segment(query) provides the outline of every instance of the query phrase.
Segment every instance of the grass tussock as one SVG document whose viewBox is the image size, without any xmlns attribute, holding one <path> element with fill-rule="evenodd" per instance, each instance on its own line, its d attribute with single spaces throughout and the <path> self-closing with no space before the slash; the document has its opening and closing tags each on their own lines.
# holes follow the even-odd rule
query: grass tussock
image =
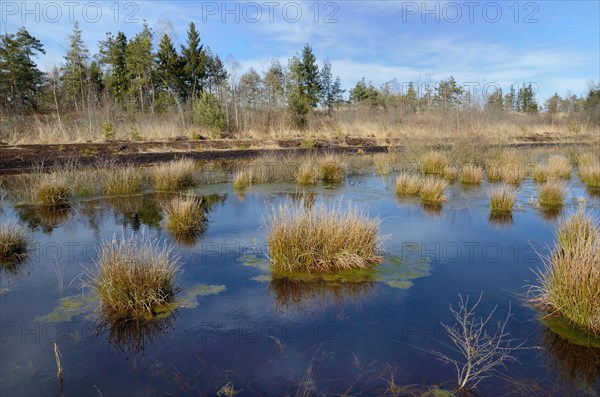
<svg viewBox="0 0 600 397">
<path fill-rule="evenodd" d="M 202 199 L 189 195 L 174 198 L 164 206 L 164 211 L 166 215 L 166 225 L 169 231 L 175 234 L 192 234 L 196 233 L 202 229 L 202 225 L 206 218 L 203 206 Z"/>
<path fill-rule="evenodd" d="M 234 175 L 233 182 L 233 187 L 238 190 L 242 190 L 245 189 L 251 185 L 253 181 L 253 174 L 252 169 L 245 168 L 240 170 Z"/>
<path fill-rule="evenodd" d="M 586 165 L 588 165 L 600 162 L 600 158 L 599 158 L 598 154 L 593 153 L 589 152 L 585 152 L 577 155 L 577 162 L 580 167 Z"/>
<path fill-rule="evenodd" d="M 178 270 L 178 258 L 172 255 L 172 247 L 143 236 L 137 239 L 133 234 L 130 238 L 113 239 L 102 243 L 97 262 L 97 272 L 90 277 L 89 286 L 96 291 L 100 298 L 102 311 L 109 316 L 138 318 L 142 317 L 153 316 L 172 301 L 175 294 L 175 289 L 173 283 L 175 274 Z"/>
<path fill-rule="evenodd" d="M 318 180 L 319 174 L 319 169 L 315 162 L 311 160 L 305 160 L 299 165 L 298 172 L 296 178 L 297 183 L 301 185 L 309 185 L 316 184 Z"/>
<path fill-rule="evenodd" d="M 152 169 L 152 179 L 155 189 L 161 191 L 174 191 L 184 189 L 195 185 L 196 167 L 195 162 L 190 159 L 181 159 L 158 165 Z"/>
<path fill-rule="evenodd" d="M 514 163 L 507 163 L 501 167 L 501 179 L 505 182 L 512 185 L 520 185 L 522 182 L 529 174 L 524 164 L 519 162 Z"/>
<path fill-rule="evenodd" d="M 389 153 L 379 153 L 373 156 L 373 160 L 375 167 L 375 171 L 377 175 L 386 175 L 390 174 L 393 170 L 397 159 L 396 155 Z"/>
<path fill-rule="evenodd" d="M 547 182 L 539 185 L 538 190 L 538 200 L 540 205 L 546 207 L 561 207 L 564 203 L 566 195 L 566 188 L 564 184 L 556 180 L 551 180 Z"/>
<path fill-rule="evenodd" d="M 56 174 L 52 173 L 43 176 L 34 189 L 34 202 L 39 205 L 47 207 L 63 207 L 68 206 L 71 196 L 71 189 L 70 189 L 66 179 L 59 176 Z"/>
<path fill-rule="evenodd" d="M 575 214 L 561 223 L 557 230 L 557 241 L 553 250 L 545 262 L 545 271 L 539 274 L 538 285 L 532 289 L 535 295 L 534 302 L 543 306 L 551 312 L 564 318 L 574 325 L 590 331 L 596 335 L 600 335 L 600 265 L 600 231 L 597 220 L 580 210 Z"/>
<path fill-rule="evenodd" d="M 583 164 L 579 166 L 579 174 L 581 179 L 584 183 L 590 187 L 596 188 L 600 188 L 600 160 L 595 162 L 591 162 Z"/>
<path fill-rule="evenodd" d="M 405 172 L 401 172 L 397 177 L 395 186 L 396 194 L 401 195 L 417 195 L 419 192 L 423 183 L 423 178 L 418 175 Z"/>
<path fill-rule="evenodd" d="M 516 198 L 517 193 L 516 189 L 506 184 L 498 187 L 492 187 L 489 193 L 490 206 L 492 213 L 504 213 L 512 211 Z"/>
<path fill-rule="evenodd" d="M 545 182 L 548 180 L 549 174 L 548 168 L 547 165 L 543 164 L 536 164 L 533 171 L 533 180 L 539 183 Z"/>
<path fill-rule="evenodd" d="M 548 159 L 548 172 L 551 177 L 558 178 L 569 179 L 571 175 L 571 171 L 572 167 L 570 160 L 566 157 L 562 155 L 554 154 L 556 155 L 551 155 Z"/>
<path fill-rule="evenodd" d="M 272 265 L 276 271 L 287 272 L 335 272 L 352 269 L 368 269 L 381 260 L 379 253 L 379 219 L 368 219 L 364 213 L 351 206 L 347 207 L 337 204 L 332 208 L 327 208 L 323 205 L 316 205 L 308 209 L 304 207 L 286 204 L 272 209 L 265 226 Z"/>
<path fill-rule="evenodd" d="M 419 192 L 422 201 L 428 203 L 440 203 L 446 201 L 446 197 L 444 194 L 445 189 L 448 187 L 448 182 L 440 178 L 434 177 L 428 177 L 424 179 Z"/>
<path fill-rule="evenodd" d="M 144 172 L 138 167 L 130 165 L 120 168 L 108 169 L 103 173 L 104 179 L 104 194 L 108 196 L 122 196 L 138 194 L 142 191 L 144 179 Z"/>
<path fill-rule="evenodd" d="M 333 155 L 329 155 L 322 159 L 319 165 L 320 169 L 320 176 L 322 181 L 328 183 L 338 183 L 342 181 L 344 177 L 344 168 L 343 163 L 341 159 Z"/>
<path fill-rule="evenodd" d="M 473 164 L 467 164 L 462 167 L 460 177 L 460 182 L 467 184 L 479 184 L 483 178 L 483 168 L 477 165 Z"/>
<path fill-rule="evenodd" d="M 21 258 L 27 253 L 29 242 L 29 238 L 26 229 L 18 224 L 10 223 L 0 223 L 0 261 L 8 261 Z"/>
<path fill-rule="evenodd" d="M 501 180 L 502 178 L 502 169 L 500 165 L 496 162 L 493 162 L 489 161 L 485 163 L 485 169 L 488 181 L 491 182 L 496 182 Z"/>
<path fill-rule="evenodd" d="M 457 178 L 459 172 L 457 168 L 457 167 L 452 166 L 448 165 L 443 169 L 442 173 L 442 177 L 446 180 L 450 182 L 454 182 Z"/>
<path fill-rule="evenodd" d="M 422 172 L 426 174 L 441 174 L 448 163 L 448 159 L 446 155 L 439 151 L 430 151 L 421 158 L 421 162 Z"/>
</svg>

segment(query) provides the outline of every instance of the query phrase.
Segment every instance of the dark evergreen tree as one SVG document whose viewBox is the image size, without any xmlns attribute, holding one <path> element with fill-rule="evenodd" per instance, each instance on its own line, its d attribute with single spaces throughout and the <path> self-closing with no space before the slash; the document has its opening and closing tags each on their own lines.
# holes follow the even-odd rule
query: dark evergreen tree
<svg viewBox="0 0 600 397">
<path fill-rule="evenodd" d="M 189 28 L 187 34 L 187 45 L 182 47 L 183 71 L 184 79 L 187 89 L 188 96 L 194 98 L 202 94 L 204 90 L 204 81 L 206 77 L 207 61 L 206 55 L 200 42 L 201 42 L 200 36 L 196 29 L 194 22 L 190 22 Z"/>
</svg>

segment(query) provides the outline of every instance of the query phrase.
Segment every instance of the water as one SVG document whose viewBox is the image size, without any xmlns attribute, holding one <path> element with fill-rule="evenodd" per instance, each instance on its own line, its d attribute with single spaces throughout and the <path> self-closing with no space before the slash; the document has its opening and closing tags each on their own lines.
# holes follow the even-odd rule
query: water
<svg viewBox="0 0 600 397">
<path fill-rule="evenodd" d="M 2 395 L 60 395 L 53 345 L 59 346 L 64 374 L 64 395 L 213 395 L 233 390 L 240 395 L 320 395 L 324 394 L 385 395 L 391 379 L 398 385 L 406 387 L 400 396 L 435 386 L 451 390 L 457 385 L 454 368 L 437 360 L 432 351 L 452 354 L 441 323 L 454 323 L 448 304 L 457 305 L 459 293 L 474 302 L 482 296 L 476 313 L 485 317 L 495 308 L 492 323 L 505 319 L 510 307 L 512 315 L 507 326 L 513 338 L 527 348 L 514 353 L 521 363 L 510 363 L 502 374 L 481 381 L 477 395 L 600 395 L 600 350 L 573 345 L 548 331 L 540 321 L 540 314 L 525 302 L 524 296 L 542 263 L 535 251 L 547 252 L 560 214 L 543 213 L 530 201 L 537 196 L 535 183 L 523 183 L 511 219 L 490 219 L 487 195 L 489 184 L 466 188 L 456 183 L 447 190 L 449 201 L 439 208 L 423 207 L 417 200 L 396 198 L 389 179 L 371 176 L 347 179 L 343 185 L 311 188 L 302 194 L 294 184 L 253 185 L 243 196 L 232 191 L 230 185 L 215 185 L 195 189 L 211 202 L 205 231 L 197 240 L 175 241 L 177 254 L 181 255 L 182 271 L 177 278 L 181 307 L 170 316 L 153 323 L 104 324 L 96 314 L 98 301 L 89 290 L 81 290 L 82 272 L 92 267 L 99 241 L 135 231 L 169 241 L 173 239 L 165 229 L 159 204 L 169 196 L 150 195 L 125 199 L 81 201 L 64 213 L 50 213 L 3 202 L 1 219 L 18 219 L 30 227 L 35 248 L 28 262 L 1 272 L 0 318 L 2 326 L 0 389 Z M 270 207 L 288 199 L 307 206 L 312 202 L 353 201 L 371 216 L 380 216 L 385 260 L 375 279 L 362 282 L 275 280 L 270 279 L 262 221 Z M 600 200 L 572 178 L 563 215 L 576 210 L 580 196 L 586 200 L 588 211 L 599 214 Z"/>
</svg>

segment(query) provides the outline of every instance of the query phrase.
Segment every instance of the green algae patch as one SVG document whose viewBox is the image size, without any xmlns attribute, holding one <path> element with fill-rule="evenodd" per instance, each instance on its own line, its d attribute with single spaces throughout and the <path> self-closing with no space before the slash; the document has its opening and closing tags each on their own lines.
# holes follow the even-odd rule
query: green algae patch
<svg viewBox="0 0 600 397">
<path fill-rule="evenodd" d="M 8 288 L 0 287 L 0 295 L 3 295 L 8 293 L 9 291 L 9 289 Z"/>
<path fill-rule="evenodd" d="M 189 308 L 196 308 L 198 305 L 198 298 L 201 297 L 213 295 L 216 295 L 226 290 L 226 285 L 217 285 L 197 284 L 192 287 L 188 289 L 184 290 L 185 292 L 184 296 L 176 300 L 174 304 L 178 307 Z"/>
<path fill-rule="evenodd" d="M 250 279 L 260 282 L 268 282 L 272 280 L 285 278 L 294 281 L 303 281 L 307 282 L 322 281 L 332 284 L 371 282 L 381 282 L 391 287 L 401 289 L 407 289 L 413 286 L 413 280 L 429 276 L 431 272 L 431 267 L 427 260 L 416 256 L 408 256 L 404 259 L 396 256 L 389 256 L 384 258 L 383 262 L 368 269 L 347 269 L 336 272 L 285 272 L 272 269 L 270 262 L 266 259 L 250 255 L 246 255 L 239 258 L 243 265 L 257 269 L 261 274 Z"/>
<path fill-rule="evenodd" d="M 575 328 L 572 326 L 565 320 L 559 317 L 553 316 L 549 316 L 541 320 L 542 324 L 548 328 L 552 332 L 561 338 L 579 346 L 595 348 L 600 348 L 600 338 L 589 332 L 580 328 Z"/>
<path fill-rule="evenodd" d="M 425 393 L 421 394 L 421 397 L 454 397 L 457 395 L 453 392 L 448 390 L 443 389 L 439 389 L 437 386 L 431 388 L 427 391 Z"/>
<path fill-rule="evenodd" d="M 93 294 L 82 295 L 70 296 L 59 299 L 58 304 L 52 312 L 44 316 L 36 317 L 36 321 L 51 323 L 57 323 L 68 322 L 77 317 L 91 313 L 99 305 L 99 299 L 97 295 Z"/>
</svg>

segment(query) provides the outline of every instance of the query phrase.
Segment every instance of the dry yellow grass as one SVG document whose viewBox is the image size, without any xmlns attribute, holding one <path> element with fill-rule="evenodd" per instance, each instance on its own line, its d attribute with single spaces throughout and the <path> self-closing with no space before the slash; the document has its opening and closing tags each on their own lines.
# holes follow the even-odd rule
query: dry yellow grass
<svg viewBox="0 0 600 397">
<path fill-rule="evenodd" d="M 507 183 L 514 185 L 520 185 L 522 182 L 529 174 L 524 164 L 520 163 L 515 163 L 511 164 L 507 164 L 501 167 L 501 172 L 502 180 Z"/>
<path fill-rule="evenodd" d="M 502 169 L 500 165 L 496 162 L 490 161 L 486 161 L 485 165 L 487 178 L 489 182 L 493 182 L 500 181 L 502 178 Z"/>
<path fill-rule="evenodd" d="M 129 238 L 114 239 L 102 243 L 98 258 L 96 262 L 97 270 L 88 274 L 89 278 L 87 284 L 99 294 L 103 314 L 120 318 L 135 317 L 151 317 L 158 313 L 160 309 L 171 302 L 175 294 L 174 277 L 178 269 L 178 258 L 172 254 L 172 246 L 159 243 L 144 236 L 139 238 L 133 235 Z"/>
<path fill-rule="evenodd" d="M 534 302 L 546 308 L 554 314 L 559 315 L 577 327 L 583 328 L 595 334 L 600 336 L 600 265 L 600 232 L 597 219 L 587 215 L 581 210 L 561 223 L 557 230 L 557 242 L 553 251 L 545 261 L 545 271 L 538 274 L 538 285 L 532 288 L 534 295 Z"/>
<path fill-rule="evenodd" d="M 421 159 L 421 164 L 422 172 L 426 174 L 441 174 L 448 163 L 447 155 L 439 151 L 430 151 L 424 155 Z"/>
<path fill-rule="evenodd" d="M 202 200 L 194 196 L 188 195 L 174 198 L 163 207 L 166 215 L 166 226 L 173 234 L 192 234 L 196 233 L 202 229 L 202 225 L 206 218 L 202 204 Z"/>
<path fill-rule="evenodd" d="M 549 172 L 546 164 L 536 164 L 536 165 L 533 172 L 533 179 L 537 182 L 545 182 L 548 180 L 548 176 Z"/>
<path fill-rule="evenodd" d="M 566 157 L 562 155 L 551 155 L 548 159 L 548 172 L 551 177 L 567 179 L 570 178 L 572 166 L 570 160 Z"/>
<path fill-rule="evenodd" d="M 396 183 L 395 187 L 397 195 L 416 195 L 418 194 L 423 183 L 423 179 L 420 175 L 412 174 L 405 172 L 401 172 L 396 179 Z"/>
<path fill-rule="evenodd" d="M 344 177 L 344 169 L 342 160 L 338 156 L 328 155 L 320 161 L 319 165 L 320 169 L 320 176 L 323 182 L 332 183 L 338 183 L 342 181 Z"/>
<path fill-rule="evenodd" d="M 142 191 L 145 176 L 143 171 L 138 167 L 130 165 L 120 168 L 108 169 L 102 173 L 104 190 L 104 194 L 110 196 L 120 196 L 137 194 Z"/>
<path fill-rule="evenodd" d="M 448 182 L 440 178 L 434 177 L 426 177 L 424 179 L 419 192 L 422 201 L 426 203 L 440 203 L 446 201 L 447 198 L 444 195 L 444 191 L 448 186 Z"/>
<path fill-rule="evenodd" d="M 189 159 L 182 159 L 158 165 L 152 168 L 152 179 L 155 189 L 161 191 L 172 191 L 184 189 L 193 186 L 195 183 L 196 168 L 194 160 Z"/>
<path fill-rule="evenodd" d="M 307 185 L 316 184 L 318 180 L 319 174 L 319 170 L 318 166 L 313 159 L 307 159 L 301 163 L 298 169 L 298 173 L 296 179 L 297 183 L 301 185 Z"/>
<path fill-rule="evenodd" d="M 462 167 L 460 177 L 460 182 L 467 184 L 479 184 L 483 178 L 483 170 L 480 166 L 473 164 L 467 164 Z"/>
<path fill-rule="evenodd" d="M 233 186 L 235 189 L 242 190 L 246 188 L 252 184 L 253 178 L 253 173 L 252 169 L 245 168 L 240 170 L 234 175 L 233 182 Z"/>
<path fill-rule="evenodd" d="M 281 272 L 335 272 L 352 269 L 368 269 L 381 260 L 379 253 L 379 229 L 380 221 L 376 219 L 369 219 L 364 213 L 351 206 L 343 207 L 340 202 L 331 209 L 319 204 L 309 208 L 288 203 L 272 209 L 265 224 L 266 236 L 273 268 Z"/>
<path fill-rule="evenodd" d="M 566 192 L 566 188 L 564 184 L 556 180 L 551 180 L 538 186 L 538 200 L 540 205 L 546 207 L 559 207 L 563 205 L 565 200 Z"/>
<path fill-rule="evenodd" d="M 508 212 L 512 211 L 516 197 L 517 193 L 516 189 L 510 186 L 505 184 L 497 187 L 493 187 L 490 189 L 489 196 L 490 205 L 492 213 L 497 213 Z"/>
<path fill-rule="evenodd" d="M 595 162 L 591 162 L 585 163 L 579 166 L 579 174 L 581 179 L 584 183 L 590 187 L 596 188 L 600 188 L 600 161 Z"/>
<path fill-rule="evenodd" d="M 458 175 L 458 171 L 457 167 L 449 165 L 447 165 L 443 170 L 442 175 L 444 179 L 450 182 L 454 182 L 456 179 Z"/>
<path fill-rule="evenodd" d="M 20 225 L 13 223 L 8 223 L 2 222 L 0 225 L 0 261 L 9 261 L 22 258 L 27 253 L 28 247 L 30 241 L 26 229 Z"/>
</svg>

